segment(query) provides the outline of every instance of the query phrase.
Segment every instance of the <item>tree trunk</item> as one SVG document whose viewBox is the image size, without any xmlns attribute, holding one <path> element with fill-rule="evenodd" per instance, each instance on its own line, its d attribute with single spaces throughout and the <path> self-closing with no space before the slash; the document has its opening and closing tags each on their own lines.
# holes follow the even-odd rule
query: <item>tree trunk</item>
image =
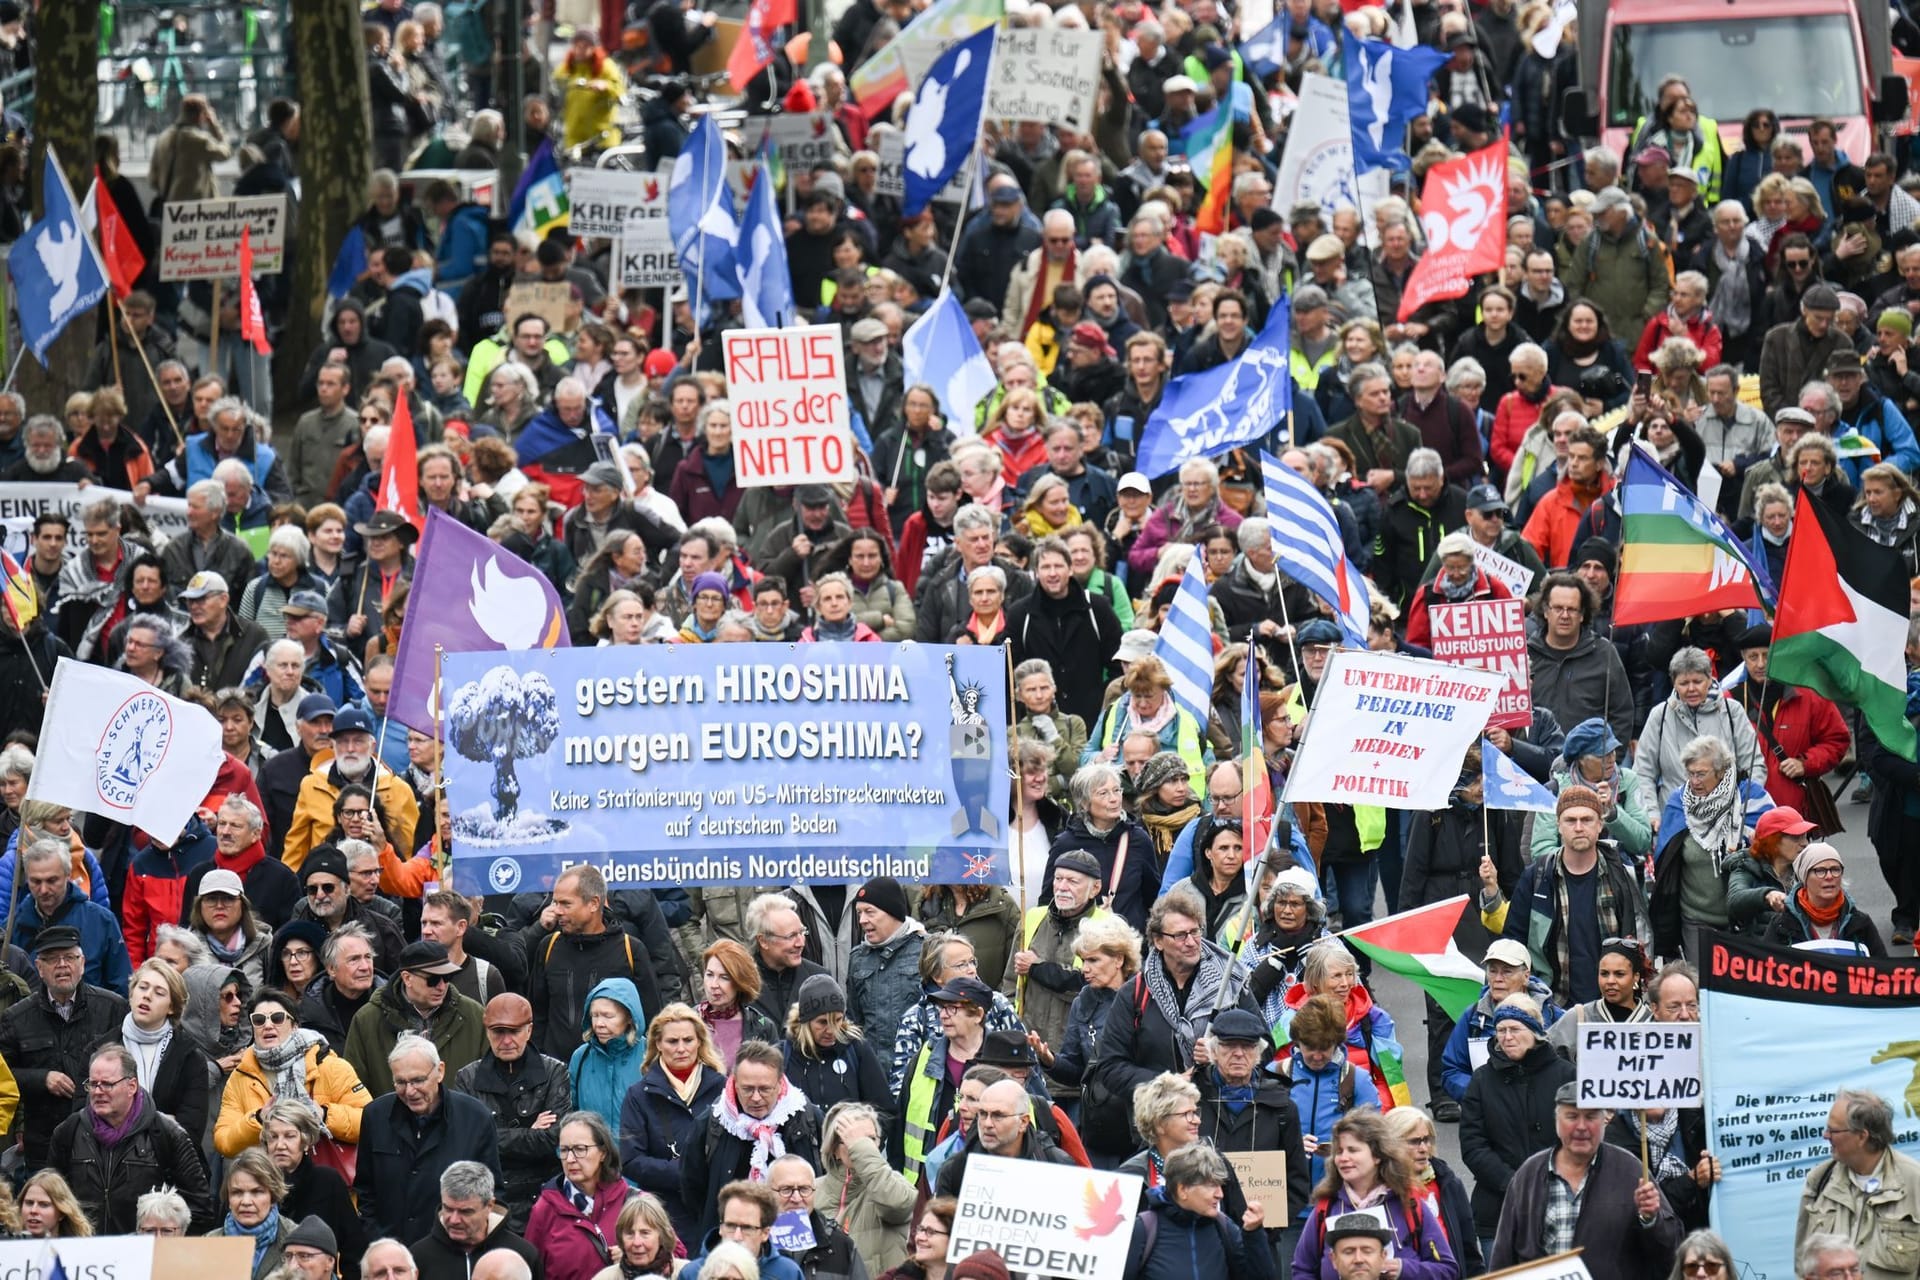
<svg viewBox="0 0 1920 1280">
<path fill-rule="evenodd" d="M 90 3 L 42 5 L 36 17 L 34 141 L 27 168 L 27 186 L 33 193 L 34 218 L 44 215 L 43 169 L 46 147 L 53 146 L 78 201 L 84 200 L 92 169 L 94 126 L 98 105 L 96 58 L 100 6 Z M 22 360 L 15 384 L 33 406 L 62 405 L 71 393 L 86 389 L 83 379 L 98 335 L 93 317 L 78 316 L 48 350 L 48 366 L 44 369 L 31 357 Z"/>
<path fill-rule="evenodd" d="M 298 98 L 301 104 L 302 126 L 298 163 L 301 182 L 299 229 L 289 279 L 291 303 L 286 331 L 275 357 L 275 406 L 289 420 L 307 407 L 296 402 L 296 387 L 309 354 L 321 340 L 321 320 L 328 302 L 327 279 L 335 256 L 354 219 L 367 207 L 371 157 L 370 103 L 360 7 L 356 0 L 291 0 L 291 40 L 298 51 Z"/>
</svg>

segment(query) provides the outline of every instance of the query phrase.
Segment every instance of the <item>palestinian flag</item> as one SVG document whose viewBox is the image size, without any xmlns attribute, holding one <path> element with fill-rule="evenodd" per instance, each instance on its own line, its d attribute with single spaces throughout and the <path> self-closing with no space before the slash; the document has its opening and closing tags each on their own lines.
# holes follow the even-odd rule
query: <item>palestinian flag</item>
<svg viewBox="0 0 1920 1280">
<path fill-rule="evenodd" d="M 1858 708 L 1881 744 L 1910 761 L 1916 757 L 1916 732 L 1906 716 L 1907 677 L 1903 653 L 1908 629 L 1908 576 L 1900 553 L 1879 545 L 1821 505 L 1810 501 L 1803 489 L 1798 498 L 1794 529 L 1784 566 L 1769 669 L 1772 679 L 1812 689 L 1835 702 Z"/>
<path fill-rule="evenodd" d="M 1760 581 L 1743 547 L 1715 513 L 1653 459 L 1640 445 L 1634 444 L 1619 489 L 1622 513 L 1622 550 L 1614 613 L 1615 625 L 1641 624 L 1688 617 L 1713 610 L 1765 608 Z"/>
<path fill-rule="evenodd" d="M 1486 981 L 1482 970 L 1457 949 L 1453 934 L 1470 900 L 1464 894 L 1437 903 L 1407 911 L 1344 932 L 1337 936 L 1367 954 L 1379 966 L 1402 977 L 1424 990 L 1456 1021 L 1476 1002 Z"/>
</svg>

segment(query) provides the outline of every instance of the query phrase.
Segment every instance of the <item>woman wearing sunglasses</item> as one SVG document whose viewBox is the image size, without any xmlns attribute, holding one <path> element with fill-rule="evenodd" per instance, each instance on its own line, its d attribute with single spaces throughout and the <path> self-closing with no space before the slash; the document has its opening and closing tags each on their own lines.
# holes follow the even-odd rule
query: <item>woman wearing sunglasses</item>
<svg viewBox="0 0 1920 1280">
<path fill-rule="evenodd" d="M 225 1085 L 215 1129 L 215 1148 L 229 1160 L 261 1139 L 263 1109 L 277 1098 L 307 1098 L 327 1132 L 342 1145 L 358 1143 L 362 1111 L 371 1099 L 357 1072 L 342 1055 L 331 1052 L 323 1035 L 300 1026 L 297 1000 L 271 988 L 257 993 L 249 1004 L 248 1017 L 254 1039 Z"/>
</svg>

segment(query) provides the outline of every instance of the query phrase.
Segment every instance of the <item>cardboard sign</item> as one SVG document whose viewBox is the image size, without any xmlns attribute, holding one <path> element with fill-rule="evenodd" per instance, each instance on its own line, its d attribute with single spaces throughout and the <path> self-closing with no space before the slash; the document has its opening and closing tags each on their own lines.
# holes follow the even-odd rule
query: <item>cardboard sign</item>
<svg viewBox="0 0 1920 1280">
<path fill-rule="evenodd" d="M 1387 653 L 1344 650 L 1331 656 L 1285 789 L 1284 800 L 1372 805 L 1413 810 L 1444 809 L 1468 747 L 1478 739 L 1506 682 L 1504 676 L 1467 667 Z"/>
<path fill-rule="evenodd" d="M 1534 576 L 1533 571 L 1526 566 L 1490 548 L 1474 542 L 1474 562 L 1477 567 L 1505 585 L 1516 599 L 1522 599 L 1531 593 Z"/>
<path fill-rule="evenodd" d="M 665 182 L 658 174 L 575 167 L 568 172 L 569 229 L 576 237 L 612 239 L 621 235 L 634 211 L 647 204 L 658 204 L 664 213 Z"/>
<path fill-rule="evenodd" d="M 843 349 L 839 326 L 825 325 L 785 329 L 729 330 L 724 335 L 725 368 L 734 418 L 734 450 L 738 483 L 743 487 L 823 483 L 852 478 L 855 473 Z"/>
<path fill-rule="evenodd" d="M 1099 31 L 1055 28 L 1003 28 L 996 37 L 995 59 L 986 115 L 991 118 L 1042 122 L 1085 130 L 1092 118 L 1099 81 L 1103 34 Z"/>
<path fill-rule="evenodd" d="M 1268 1221 L 1285 1223 L 1289 1221 L 1287 1177 L 1285 1153 L 1280 1151 L 1222 1152 L 1234 1169 L 1246 1200 L 1259 1202 Z"/>
<path fill-rule="evenodd" d="M 666 181 L 656 175 L 647 175 L 648 181 L 642 189 L 640 201 L 629 208 L 617 244 L 613 275 L 620 289 L 645 288 L 669 288 L 681 282 L 681 275 L 667 214 Z"/>
<path fill-rule="evenodd" d="M 288 217 L 285 195 L 167 203 L 165 207 L 160 240 L 160 279 L 167 282 L 237 278 L 241 228 L 249 226 L 255 276 L 276 275 L 283 270 Z"/>
<path fill-rule="evenodd" d="M 252 1272 L 252 1242 L 244 1237 L 159 1238 L 139 1235 L 112 1235 L 54 1240 L 26 1239 L 0 1241 L 0 1273 L 18 1280 L 45 1280 L 55 1256 L 66 1275 L 74 1280 L 147 1280 L 151 1277 L 195 1276 L 200 1280 L 247 1280 Z"/>
<path fill-rule="evenodd" d="M 1569 1252 L 1485 1274 L 1479 1280 L 1592 1280 L 1591 1274 L 1580 1256 L 1581 1250 L 1577 1248 Z"/>
<path fill-rule="evenodd" d="M 742 146 L 750 164 L 756 163 L 763 146 L 769 146 L 775 153 L 781 165 L 790 172 L 807 171 L 832 162 L 841 138 L 828 112 L 815 112 L 807 114 L 789 114 L 747 119 L 742 125 Z"/>
<path fill-rule="evenodd" d="M 875 191 L 880 195 L 903 199 L 905 194 L 904 179 L 905 134 L 896 129 L 889 129 L 878 137 L 876 147 L 879 165 Z"/>
<path fill-rule="evenodd" d="M 998 1253 L 1010 1271 L 1079 1280 L 1103 1280 L 1123 1273 L 1143 1183 L 1139 1176 L 976 1154 L 967 1161 L 949 1244 L 948 1263 L 956 1263 L 985 1248 Z"/>
<path fill-rule="evenodd" d="M 529 313 L 539 316 L 545 320 L 551 333 L 558 334 L 569 332 L 575 320 L 573 313 L 573 286 L 565 281 L 555 282 L 539 282 L 514 284 L 509 291 L 502 308 L 510 323 L 517 317 Z"/>
<path fill-rule="evenodd" d="M 1702 1099 L 1700 1023 L 1655 1023 L 1616 1024 L 1603 1021 L 1587 1021 L 1580 1023 L 1577 1065 L 1579 1094 L 1582 1107 L 1616 1109 L 1700 1106 Z"/>
<path fill-rule="evenodd" d="M 1522 598 L 1438 604 L 1429 607 L 1433 656 L 1436 660 L 1503 674 L 1507 681 L 1488 725 L 1495 727 L 1524 730 L 1532 724 L 1529 666 L 1525 635 L 1526 607 Z"/>
</svg>

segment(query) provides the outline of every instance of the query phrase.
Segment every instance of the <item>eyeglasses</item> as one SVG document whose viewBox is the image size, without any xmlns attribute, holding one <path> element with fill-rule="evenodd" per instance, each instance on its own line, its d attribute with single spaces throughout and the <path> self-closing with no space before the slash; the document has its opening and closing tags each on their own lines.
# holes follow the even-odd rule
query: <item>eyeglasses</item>
<svg viewBox="0 0 1920 1280">
<path fill-rule="evenodd" d="M 718 1229 L 723 1236 L 748 1236 L 766 1233 L 767 1228 L 757 1224 L 746 1224 L 727 1222 L 723 1222 Z"/>
<path fill-rule="evenodd" d="M 1695 1275 L 1717 1275 L 1722 1273 L 1725 1268 L 1723 1263 L 1717 1259 L 1699 1258 L 1685 1261 L 1682 1268 L 1685 1273 Z"/>
<path fill-rule="evenodd" d="M 778 1091 L 779 1085 L 775 1084 L 755 1086 L 735 1082 L 736 1094 L 754 1097 L 772 1096 Z"/>
<path fill-rule="evenodd" d="M 811 1196 L 816 1188 L 808 1183 L 783 1186 L 776 1186 L 772 1188 L 777 1197 L 783 1199 L 797 1199 Z"/>
<path fill-rule="evenodd" d="M 1810 268 L 1811 264 L 1811 259 L 1806 259 L 1785 259 L 1784 263 L 1787 269 L 1795 271 L 1804 270 Z"/>
<path fill-rule="evenodd" d="M 1829 1126 L 1822 1129 L 1823 1136 L 1830 1140 L 1835 1137 L 1844 1134 L 1859 1132 L 1859 1130 L 1850 1127 L 1836 1128 Z"/>
<path fill-rule="evenodd" d="M 1810 878 L 1815 876 L 1826 877 L 1841 877 L 1844 873 L 1844 867 L 1837 864 L 1828 864 L 1811 868 L 1806 874 Z"/>
<path fill-rule="evenodd" d="M 982 1121 L 1010 1121 L 1018 1118 L 1025 1114 L 1024 1112 L 1011 1112 L 993 1111 L 981 1109 L 975 1112 L 976 1118 Z"/>
<path fill-rule="evenodd" d="M 315 958 L 315 952 L 309 948 L 301 947 L 288 947 L 282 951 L 283 962 L 293 960 L 311 960 Z"/>
<path fill-rule="evenodd" d="M 1820 1280 L 1858 1280 L 1863 1274 L 1863 1268 L 1858 1261 L 1848 1267 L 1834 1267 L 1822 1269 L 1818 1274 Z"/>
<path fill-rule="evenodd" d="M 121 1084 L 125 1083 L 135 1077 L 122 1077 L 111 1081 L 96 1081 L 90 1080 L 85 1083 L 86 1091 L 93 1094 L 101 1094 L 108 1093 Z"/>
<path fill-rule="evenodd" d="M 558 1146 L 557 1151 L 562 1160 L 577 1160 L 585 1158 L 588 1154 L 597 1149 L 591 1145 Z"/>
<path fill-rule="evenodd" d="M 369 807 L 361 806 L 362 807 L 344 808 L 339 813 L 340 818 L 364 818 L 370 816 L 372 811 Z"/>
<path fill-rule="evenodd" d="M 447 975 L 414 971 L 414 976 L 422 981 L 429 987 L 438 987 L 444 985 L 448 980 Z"/>
<path fill-rule="evenodd" d="M 939 1237 L 945 1237 L 950 1235 L 949 1231 L 937 1225 L 922 1224 L 915 1227 L 914 1236 Z"/>
<path fill-rule="evenodd" d="M 1162 931 L 1157 935 L 1163 940 L 1183 945 L 1189 944 L 1199 940 L 1203 935 L 1203 931 L 1199 929 L 1192 929 L 1176 933 Z"/>
<path fill-rule="evenodd" d="M 769 941 L 782 944 L 790 944 L 795 941 L 803 939 L 808 935 L 808 931 L 804 926 L 793 932 L 785 934 L 768 934 L 762 935 Z"/>
<path fill-rule="evenodd" d="M 270 1024 L 276 1026 L 282 1025 L 289 1021 L 289 1015 L 282 1010 L 269 1013 L 261 1013 L 257 1012 L 250 1015 L 250 1022 L 255 1027 L 262 1027 Z"/>
</svg>

